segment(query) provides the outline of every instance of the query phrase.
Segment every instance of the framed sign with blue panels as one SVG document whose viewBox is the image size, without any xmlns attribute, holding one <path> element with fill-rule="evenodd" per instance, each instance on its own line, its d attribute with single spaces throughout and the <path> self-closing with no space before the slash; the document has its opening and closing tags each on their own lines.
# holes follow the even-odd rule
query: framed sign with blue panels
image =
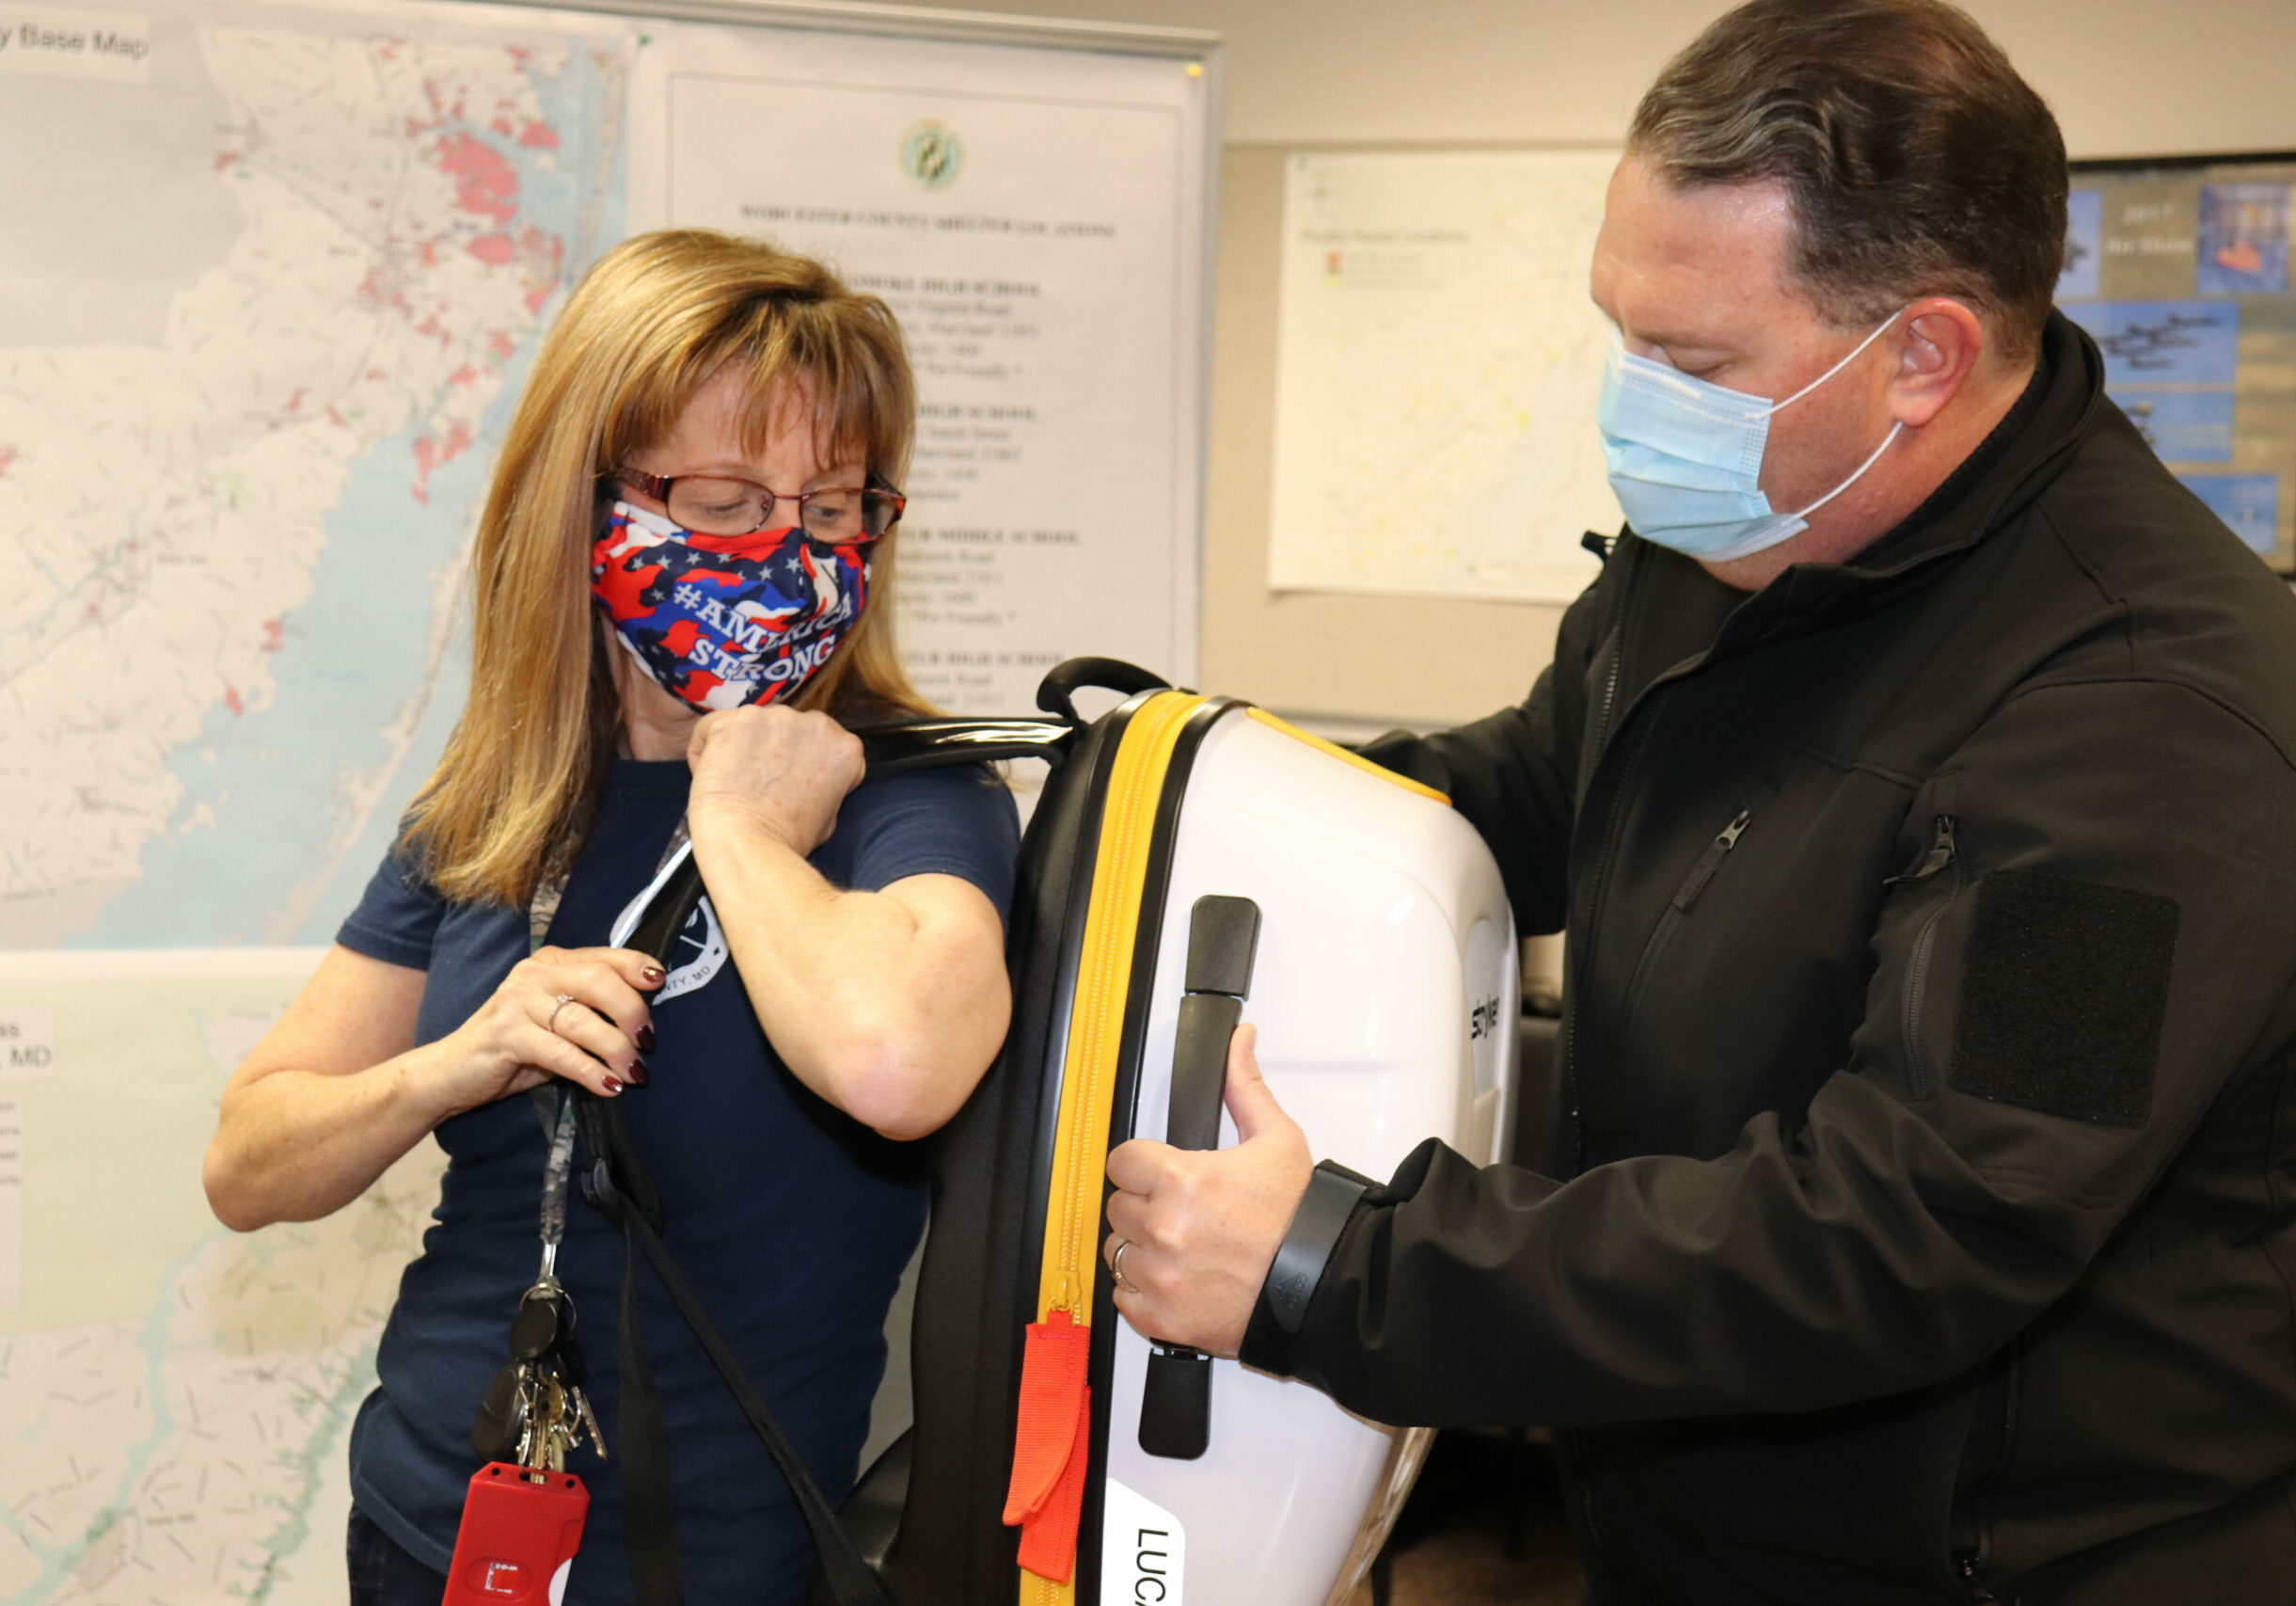
<svg viewBox="0 0 2296 1606">
<path fill-rule="evenodd" d="M 2066 262 L 2056 297 L 2064 312 L 2089 331 L 2106 355 L 2108 390 L 2177 476 L 2279 573 L 2296 575 L 2296 293 L 2290 279 L 2291 215 L 2296 212 L 2296 152 L 2077 162 L 2072 164 Z"/>
</svg>

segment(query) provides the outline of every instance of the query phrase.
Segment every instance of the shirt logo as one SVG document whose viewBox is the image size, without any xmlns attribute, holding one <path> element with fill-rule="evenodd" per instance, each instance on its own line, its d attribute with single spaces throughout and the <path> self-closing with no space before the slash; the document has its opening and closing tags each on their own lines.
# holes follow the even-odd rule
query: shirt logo
<svg viewBox="0 0 2296 1606">
<path fill-rule="evenodd" d="M 667 979 L 649 1002 L 657 1005 L 705 986 L 724 968 L 729 957 L 728 947 L 707 894 L 702 896 L 666 957 Z M 637 919 L 652 887 L 640 892 L 618 916 L 612 930 L 621 930 Z"/>
</svg>

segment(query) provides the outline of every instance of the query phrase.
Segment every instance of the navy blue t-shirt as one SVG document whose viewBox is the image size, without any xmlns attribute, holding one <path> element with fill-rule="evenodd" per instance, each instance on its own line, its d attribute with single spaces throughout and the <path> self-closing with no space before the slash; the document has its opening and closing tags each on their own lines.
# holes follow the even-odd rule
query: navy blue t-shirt
<svg viewBox="0 0 2296 1606">
<path fill-rule="evenodd" d="M 914 1148 L 879 1137 L 803 1088 L 768 1043 L 705 898 L 655 1002 L 651 1082 L 621 1095 L 629 1131 L 661 1189 L 667 1244 L 833 1503 L 850 1487 L 884 1360 L 884 1313 L 923 1227 L 926 1195 Z M 406 1270 L 377 1356 L 379 1385 L 363 1405 L 350 1440 L 356 1504 L 412 1554 L 443 1572 L 449 1566 L 467 1482 L 478 1464 L 467 1435 L 484 1387 L 506 1360 L 507 1324 L 538 1268 L 537 1214 L 544 1146 L 534 1105 L 523 1094 L 450 1119 L 435 1131 L 450 1162 L 421 1254 Z M 668 1425 L 688 1601 L 754 1606 L 800 1599 L 812 1565 L 810 1543 L 785 1484 L 651 1271 L 641 1272 L 644 1336 Z M 1007 908 L 1018 852 L 1017 813 L 1008 791 L 971 768 L 871 778 L 850 794 L 812 864 L 834 885 L 870 891 L 922 872 L 958 875 Z M 530 948 L 525 910 L 444 901 L 400 851 L 378 871 L 337 939 L 354 952 L 427 972 L 416 1041 L 440 1039 L 474 1013 Z M 557 946 L 604 946 L 615 917 L 650 880 L 687 803 L 686 763 L 617 761 L 548 935 Z M 623 1240 L 576 1189 L 557 1269 L 578 1310 L 592 1399 L 613 1450 L 618 1419 L 615 1343 Z M 566 1598 L 571 1606 L 605 1606 L 631 1599 L 617 1468 L 582 1446 L 568 1463 L 594 1500 Z"/>
</svg>

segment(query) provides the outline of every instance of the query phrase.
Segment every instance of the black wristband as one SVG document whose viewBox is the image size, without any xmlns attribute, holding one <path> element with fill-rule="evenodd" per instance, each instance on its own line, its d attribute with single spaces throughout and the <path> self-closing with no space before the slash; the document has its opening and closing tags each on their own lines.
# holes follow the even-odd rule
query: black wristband
<svg viewBox="0 0 2296 1606">
<path fill-rule="evenodd" d="M 1277 1326 L 1287 1334 L 1297 1334 L 1331 1255 L 1354 1212 L 1374 1181 L 1327 1159 L 1317 1165 L 1263 1282 L 1259 1300 Z"/>
</svg>

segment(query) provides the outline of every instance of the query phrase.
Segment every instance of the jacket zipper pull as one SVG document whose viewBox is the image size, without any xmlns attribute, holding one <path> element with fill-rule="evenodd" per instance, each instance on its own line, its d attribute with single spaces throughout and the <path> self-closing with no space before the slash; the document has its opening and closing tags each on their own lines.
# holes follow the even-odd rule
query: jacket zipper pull
<svg viewBox="0 0 2296 1606">
<path fill-rule="evenodd" d="M 1686 913 L 1701 895 L 1725 857 L 1735 846 L 1750 820 L 1750 811 L 1741 811 L 1705 849 L 1673 898 L 1672 907 Z"/>
<path fill-rule="evenodd" d="M 1934 841 L 1923 859 L 1910 870 L 1885 880 L 1884 887 L 1915 883 L 1930 879 L 1950 866 L 1956 855 L 1956 820 L 1953 815 L 1941 814 L 1936 817 Z"/>
</svg>

